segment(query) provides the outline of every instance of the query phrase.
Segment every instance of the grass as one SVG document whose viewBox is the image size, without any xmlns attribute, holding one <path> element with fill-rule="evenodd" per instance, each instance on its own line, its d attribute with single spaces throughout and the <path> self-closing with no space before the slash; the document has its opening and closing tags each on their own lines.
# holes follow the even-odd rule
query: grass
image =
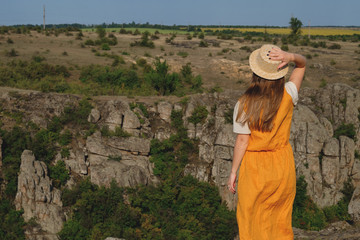
<svg viewBox="0 0 360 240">
<path fill-rule="evenodd" d="M 320 35 L 324 36 L 337 35 L 347 35 L 360 34 L 360 29 L 354 30 L 356 29 L 338 28 L 310 28 L 310 30 L 306 27 L 302 28 L 302 35 L 308 35 L 310 32 L 310 35 Z M 202 31 L 209 30 L 214 30 L 212 31 L 221 30 L 233 30 L 241 32 L 260 32 L 264 33 L 265 32 L 265 28 L 202 28 Z M 291 31 L 290 28 L 266 28 L 266 32 L 269 34 L 290 34 Z"/>
<path fill-rule="evenodd" d="M 152 34 L 156 32 L 157 31 L 163 34 L 173 34 L 171 33 L 182 34 L 184 35 L 190 32 L 178 30 L 159 29 L 154 28 L 124 28 L 125 30 L 134 32 L 137 29 L 141 32 L 143 32 L 147 31 L 151 33 Z M 116 31 L 114 32 L 119 32 L 121 28 L 106 28 L 107 33 L 108 32 L 111 32 Z M 83 28 L 85 29 L 80 29 L 84 32 L 96 32 L 96 29 L 94 28 Z"/>
</svg>

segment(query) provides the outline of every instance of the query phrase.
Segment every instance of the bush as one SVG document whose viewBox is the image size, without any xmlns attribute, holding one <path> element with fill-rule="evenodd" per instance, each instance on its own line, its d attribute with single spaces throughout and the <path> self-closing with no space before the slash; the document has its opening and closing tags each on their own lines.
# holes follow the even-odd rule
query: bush
<svg viewBox="0 0 360 240">
<path fill-rule="evenodd" d="M 281 50 L 285 51 L 289 51 L 288 45 L 282 45 L 281 48 Z"/>
<path fill-rule="evenodd" d="M 54 187 L 59 188 L 62 186 L 64 186 L 69 178 L 70 178 L 68 169 L 67 169 L 64 161 L 60 160 L 54 165 L 49 167 L 49 173 L 50 177 L 53 181 Z"/>
<path fill-rule="evenodd" d="M 60 134 L 59 139 L 59 143 L 61 146 L 65 146 L 71 143 L 72 138 L 72 134 L 69 129 L 66 129 L 64 133 L 62 134 Z"/>
<path fill-rule="evenodd" d="M 208 43 L 206 41 L 202 40 L 201 40 L 199 44 L 199 47 L 208 47 Z"/>
<path fill-rule="evenodd" d="M 80 74 L 80 80 L 85 83 L 88 82 L 95 82 L 105 87 L 108 86 L 115 87 L 113 86 L 124 87 L 131 89 L 140 86 L 140 81 L 138 76 L 136 72 L 132 70 L 126 70 L 118 68 L 111 68 L 107 66 L 93 65 L 88 65 L 90 66 L 83 67 Z"/>
<path fill-rule="evenodd" d="M 193 123 L 195 126 L 199 123 L 204 123 L 207 117 L 208 113 L 208 111 L 205 106 L 197 106 L 192 113 L 192 115 L 188 118 L 189 122 Z"/>
<path fill-rule="evenodd" d="M 241 48 L 240 46 L 240 50 L 243 50 L 249 53 L 253 51 L 252 50 L 250 47 L 246 46 L 242 46 Z"/>
<path fill-rule="evenodd" d="M 336 43 L 334 43 L 327 48 L 329 49 L 341 49 L 341 45 Z"/>
<path fill-rule="evenodd" d="M 168 71 L 169 66 L 167 65 L 166 61 L 162 62 L 159 61 L 161 60 L 157 60 L 154 64 L 155 65 L 155 69 L 153 69 L 148 73 L 144 76 L 151 85 L 159 94 L 164 95 L 168 95 L 174 92 L 176 89 L 180 81 L 179 77 L 177 73 L 173 73 L 169 74 Z"/>
<path fill-rule="evenodd" d="M 84 44 L 86 45 L 95 46 L 95 42 L 93 40 L 89 39 L 87 40 L 86 40 Z"/>
<path fill-rule="evenodd" d="M 23 210 L 16 211 L 15 206 L 9 200 L 4 198 L 0 198 L 0 239 L 9 240 L 25 239 L 25 236 L 24 232 L 26 224 L 22 216 L 24 212 Z"/>
<path fill-rule="evenodd" d="M 102 50 L 110 50 L 110 47 L 108 43 L 103 43 L 101 47 Z"/>
<path fill-rule="evenodd" d="M 132 135 L 122 129 L 120 126 L 117 126 L 115 129 L 115 131 L 111 131 L 108 126 L 103 126 L 101 129 L 101 135 L 105 137 L 110 137 L 114 136 L 119 137 L 129 137 Z"/>
<path fill-rule="evenodd" d="M 292 224 L 295 228 L 296 227 L 308 230 L 319 230 L 323 228 L 326 224 L 326 218 L 323 212 L 315 204 L 311 199 L 306 193 L 307 184 L 305 180 L 304 176 L 300 176 L 296 183 L 296 195 L 294 201 L 293 207 Z"/>
<path fill-rule="evenodd" d="M 146 32 L 143 32 L 141 39 L 141 41 L 136 41 L 130 44 L 131 47 L 138 46 L 153 48 L 155 48 L 154 42 L 149 39 L 150 33 L 148 31 L 144 31 Z"/>
<path fill-rule="evenodd" d="M 10 38 L 8 38 L 7 41 L 8 44 L 13 44 L 15 42 Z"/>
<path fill-rule="evenodd" d="M 342 123 L 334 132 L 334 136 L 335 138 L 339 138 L 341 136 L 346 136 L 350 138 L 355 139 L 355 137 L 356 133 L 354 124 L 348 124 Z"/>
<path fill-rule="evenodd" d="M 106 31 L 103 27 L 99 26 L 96 28 L 96 34 L 97 32 L 98 36 L 100 39 L 105 37 L 106 35 Z"/>
<path fill-rule="evenodd" d="M 13 48 L 9 51 L 5 51 L 5 55 L 8 57 L 15 57 L 19 55 L 17 51 Z"/>
<path fill-rule="evenodd" d="M 177 54 L 177 55 L 182 57 L 185 58 L 188 56 L 188 53 L 183 51 L 179 51 Z"/>
</svg>

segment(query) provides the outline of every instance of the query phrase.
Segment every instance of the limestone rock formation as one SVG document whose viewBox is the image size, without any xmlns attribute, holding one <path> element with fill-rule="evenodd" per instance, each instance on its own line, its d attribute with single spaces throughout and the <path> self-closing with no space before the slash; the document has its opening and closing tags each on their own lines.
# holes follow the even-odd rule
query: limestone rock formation
<svg viewBox="0 0 360 240">
<path fill-rule="evenodd" d="M 56 233 L 60 231 L 65 220 L 65 216 L 63 212 L 61 198 L 61 192 L 52 186 L 52 181 L 49 179 L 47 166 L 43 162 L 35 160 L 35 157 L 31 151 L 25 150 L 21 156 L 21 160 L 20 173 L 18 177 L 18 189 L 15 200 L 15 205 L 17 210 L 24 209 L 23 216 L 26 222 L 33 218 L 41 226 L 41 230 L 45 231 L 45 235 L 47 235 L 47 239 L 57 239 Z"/>
<path fill-rule="evenodd" d="M 88 153 L 89 169 L 91 180 L 94 183 L 100 185 L 109 186 L 113 178 L 117 182 L 119 186 L 134 187 L 140 184 L 146 185 L 155 183 L 158 181 L 152 172 L 153 167 L 149 160 L 148 156 L 150 151 L 150 140 L 141 138 L 131 137 L 122 138 L 116 137 L 102 137 L 100 132 L 98 131 L 91 136 L 87 138 L 86 147 Z"/>
<path fill-rule="evenodd" d="M 157 104 L 144 103 L 149 113 L 145 115 L 137 106 L 129 108 L 129 101 L 118 98 L 112 100 L 96 99 L 92 102 L 94 107 L 88 117 L 88 121 L 97 125 L 99 129 L 106 126 L 111 130 L 119 128 L 131 134 L 131 137 L 110 137 L 102 136 L 99 130 L 86 138 L 73 141 L 69 147 L 70 156 L 64 159 L 58 154 L 55 161 L 62 159 L 71 172 L 72 177 L 67 186 L 74 184 L 75 176 L 89 176 L 93 183 L 108 187 L 113 179 L 121 186 L 135 187 L 139 184 L 157 184 L 159 180 L 153 174 L 153 164 L 149 161 L 150 141 L 155 138 L 162 140 L 169 138 L 175 131 L 171 127 L 171 110 L 182 111 L 185 126 L 188 130 L 188 137 L 199 139 L 199 155 L 197 159 L 188 163 L 185 167 L 185 174 L 189 174 L 202 181 L 209 182 L 219 187 L 220 195 L 230 209 L 236 209 L 237 195 L 233 195 L 227 190 L 226 185 L 232 163 L 233 148 L 236 134 L 232 133 L 231 112 L 241 93 L 228 90 L 222 93 L 217 93 L 192 95 L 187 103 L 176 103 L 168 101 L 161 101 Z M 360 154 L 360 91 L 343 84 L 329 84 L 325 88 L 319 89 L 302 88 L 299 101 L 294 110 L 290 140 L 294 153 L 297 176 L 304 175 L 308 185 L 307 192 L 320 207 L 336 204 L 344 196 L 341 192 L 345 183 L 350 179 L 356 188 L 349 206 L 349 212 L 356 221 L 360 221 L 360 159 L 355 158 L 355 151 Z M 23 152 L 16 203 L 17 209 L 24 208 L 24 216 L 26 221 L 33 217 L 37 217 L 42 229 L 51 237 L 58 231 L 65 218 L 62 212 L 59 190 L 52 187 L 45 164 L 35 160 L 30 151 Z M 79 98 L 71 95 L 51 94 L 36 92 L 27 92 L 19 97 L 1 92 L 0 97 L 8 111 L 16 110 L 24 113 L 24 121 L 33 121 L 41 127 L 46 127 L 48 118 L 60 115 L 66 105 L 78 102 Z M 197 106 L 205 106 L 209 113 L 204 123 L 195 125 L 187 120 Z M 355 132 L 355 137 L 333 135 L 343 124 L 353 124 Z M 233 64 L 227 67 L 237 67 Z"/>
<path fill-rule="evenodd" d="M 354 192 L 348 207 L 348 211 L 349 213 L 352 217 L 354 221 L 360 222 L 360 186 L 357 186 Z"/>
</svg>

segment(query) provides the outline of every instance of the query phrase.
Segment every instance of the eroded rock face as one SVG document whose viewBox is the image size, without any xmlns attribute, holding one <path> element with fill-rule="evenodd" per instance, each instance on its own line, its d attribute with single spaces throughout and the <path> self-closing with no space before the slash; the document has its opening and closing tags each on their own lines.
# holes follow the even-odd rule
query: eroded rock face
<svg viewBox="0 0 360 240">
<path fill-rule="evenodd" d="M 163 101 L 156 105 L 146 105 L 149 114 L 147 118 L 137 107 L 130 109 L 129 102 L 122 100 L 105 100 L 93 102 L 94 107 L 87 120 L 101 127 L 108 126 L 111 131 L 119 127 L 133 136 L 127 138 L 113 137 L 105 137 L 98 131 L 85 140 L 71 143 L 70 156 L 64 160 L 59 154 L 55 161 L 62 158 L 73 175 L 90 176 L 91 182 L 108 187 L 113 179 L 121 186 L 135 187 L 139 184 L 155 184 L 159 181 L 153 174 L 153 164 L 149 162 L 150 140 L 156 138 L 163 140 L 169 138 L 175 131 L 171 127 L 171 110 L 183 110 L 183 119 L 190 138 L 199 138 L 199 156 L 197 160 L 186 165 L 184 174 L 189 174 L 202 181 L 209 182 L 218 186 L 221 197 L 231 210 L 236 208 L 237 196 L 230 193 L 226 187 L 227 181 L 232 164 L 233 150 L 236 135 L 232 131 L 232 124 L 227 119 L 227 112 L 232 110 L 240 94 L 236 92 L 228 91 L 223 93 L 193 95 L 185 105 Z M 356 187 L 348 212 L 358 221 L 360 213 L 359 201 L 360 171 L 360 160 L 354 157 L 355 150 L 360 151 L 360 137 L 359 122 L 360 94 L 358 90 L 342 84 L 329 85 L 323 89 L 302 89 L 299 102 L 294 111 L 290 140 L 294 153 L 297 176 L 304 175 L 308 185 L 307 192 L 320 207 L 336 204 L 343 196 L 340 191 L 349 177 Z M 45 164 L 35 160 L 30 151 L 23 152 L 16 204 L 18 209 L 25 208 L 24 218 L 38 217 L 42 228 L 47 234 L 45 239 L 54 235 L 60 228 L 64 219 L 59 190 L 52 187 Z M 9 102 L 8 106 L 13 106 L 24 111 L 24 121 L 31 120 L 46 128 L 46 119 L 55 115 L 59 115 L 67 104 L 78 101 L 74 96 L 39 93 L 28 93 L 24 99 L 29 102 L 18 101 L 12 105 L 14 98 L 8 95 L 1 95 L 0 98 Z M 193 125 L 187 121 L 198 105 L 206 107 L 209 113 L 204 124 Z M 343 136 L 334 138 L 334 132 L 342 123 L 355 125 L 356 140 Z"/>
<path fill-rule="evenodd" d="M 123 138 L 115 137 L 102 137 L 100 132 L 95 132 L 92 136 L 88 137 L 86 143 L 86 148 L 88 153 L 89 169 L 91 181 L 96 184 L 105 186 L 109 186 L 113 178 L 117 182 L 119 186 L 128 187 L 134 187 L 140 184 L 148 185 L 159 182 L 152 172 L 153 167 L 149 160 L 150 144 L 150 140 L 148 139 L 132 137 Z"/>
<path fill-rule="evenodd" d="M 58 232 L 62 229 L 63 223 L 65 220 L 65 216 L 63 212 L 61 198 L 61 192 L 52 186 L 52 181 L 49 179 L 47 167 L 44 162 L 36 161 L 32 151 L 26 150 L 21 154 L 21 160 L 20 173 L 18 177 L 18 189 L 15 200 L 15 205 L 17 210 L 24 209 L 23 216 L 26 222 L 33 218 L 34 218 L 48 237 L 48 239 L 57 239 L 56 234 Z"/>
<path fill-rule="evenodd" d="M 357 186 L 357 187 L 354 192 L 348 207 L 348 211 L 350 215 L 351 215 L 354 221 L 360 222 L 360 186 Z"/>
</svg>

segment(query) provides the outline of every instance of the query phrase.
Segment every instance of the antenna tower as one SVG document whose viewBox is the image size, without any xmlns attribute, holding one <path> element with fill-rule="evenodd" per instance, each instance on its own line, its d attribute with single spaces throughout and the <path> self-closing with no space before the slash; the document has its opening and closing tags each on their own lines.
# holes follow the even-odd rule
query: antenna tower
<svg viewBox="0 0 360 240">
<path fill-rule="evenodd" d="M 43 5 L 43 29 L 45 32 L 45 5 Z"/>
</svg>

